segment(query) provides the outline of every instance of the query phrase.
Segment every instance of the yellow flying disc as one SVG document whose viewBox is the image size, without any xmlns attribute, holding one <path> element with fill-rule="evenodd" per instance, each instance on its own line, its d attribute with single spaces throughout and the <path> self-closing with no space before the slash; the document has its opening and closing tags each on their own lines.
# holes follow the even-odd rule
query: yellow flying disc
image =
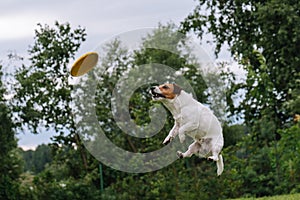
<svg viewBox="0 0 300 200">
<path fill-rule="evenodd" d="M 88 52 L 77 59 L 72 66 L 71 71 L 71 75 L 76 77 L 81 76 L 85 74 L 90 71 L 93 67 L 95 67 L 98 61 L 98 53 L 96 52 Z"/>
</svg>

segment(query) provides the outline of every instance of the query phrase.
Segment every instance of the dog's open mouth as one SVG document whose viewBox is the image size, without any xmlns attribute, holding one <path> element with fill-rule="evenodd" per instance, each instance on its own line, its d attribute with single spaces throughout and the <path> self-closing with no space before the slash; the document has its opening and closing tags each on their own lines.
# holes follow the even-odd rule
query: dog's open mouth
<svg viewBox="0 0 300 200">
<path fill-rule="evenodd" d="M 152 97 L 155 98 L 164 98 L 166 97 L 162 94 L 156 93 L 152 93 Z"/>
<path fill-rule="evenodd" d="M 156 92 L 155 89 L 156 88 L 151 88 L 150 92 L 152 96 L 153 99 L 166 98 L 165 95 L 164 95 L 161 93 Z"/>
</svg>

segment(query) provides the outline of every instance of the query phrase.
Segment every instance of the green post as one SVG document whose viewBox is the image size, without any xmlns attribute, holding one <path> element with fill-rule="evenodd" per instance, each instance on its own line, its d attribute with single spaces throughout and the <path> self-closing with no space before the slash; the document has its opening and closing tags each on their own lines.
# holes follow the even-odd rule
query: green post
<svg viewBox="0 0 300 200">
<path fill-rule="evenodd" d="M 102 165 L 100 162 L 99 166 L 100 180 L 100 189 L 101 193 L 102 193 L 104 189 L 103 182 L 103 176 Z"/>
</svg>

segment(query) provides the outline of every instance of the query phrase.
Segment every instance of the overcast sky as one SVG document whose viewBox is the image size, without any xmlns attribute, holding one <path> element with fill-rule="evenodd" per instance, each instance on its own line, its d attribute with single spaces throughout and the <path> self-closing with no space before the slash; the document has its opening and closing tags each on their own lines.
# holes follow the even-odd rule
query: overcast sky
<svg viewBox="0 0 300 200">
<path fill-rule="evenodd" d="M 69 22 L 73 28 L 79 26 L 85 27 L 88 35 L 87 40 L 82 46 L 80 51 L 84 52 L 87 49 L 92 49 L 100 42 L 105 39 L 122 32 L 129 31 L 133 29 L 149 27 L 155 27 L 160 22 L 164 23 L 172 21 L 178 24 L 192 11 L 196 4 L 195 0 L 102 0 L 13 0 L 0 0 L 0 54 L 1 58 L 5 57 L 9 51 L 15 51 L 20 54 L 25 54 L 29 46 L 33 41 L 34 31 L 37 27 L 37 23 L 46 24 L 52 26 L 57 19 L 60 22 Z"/>
<path fill-rule="evenodd" d="M 56 20 L 61 23 L 68 22 L 74 27 L 80 26 L 86 28 L 87 36 L 87 40 L 82 46 L 77 54 L 80 55 L 85 52 L 95 48 L 97 44 L 117 34 L 135 29 L 150 27 L 156 27 L 159 22 L 164 23 L 171 21 L 178 25 L 193 9 L 197 3 L 193 0 L 101 0 L 0 0 L 0 60 L 6 61 L 8 52 L 12 51 L 22 56 L 27 56 L 27 47 L 33 43 L 34 31 L 39 23 L 53 26 Z M 34 147 L 38 144 L 49 142 L 50 135 L 44 134 L 36 135 L 20 133 L 18 137 L 20 138 L 19 145 L 26 149 Z"/>
</svg>

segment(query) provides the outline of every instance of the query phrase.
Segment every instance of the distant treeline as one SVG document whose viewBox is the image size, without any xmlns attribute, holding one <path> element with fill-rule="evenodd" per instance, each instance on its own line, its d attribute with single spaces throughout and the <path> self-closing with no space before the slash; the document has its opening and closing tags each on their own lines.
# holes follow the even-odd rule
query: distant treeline
<svg viewBox="0 0 300 200">
<path fill-rule="evenodd" d="M 38 145 L 36 149 L 34 150 L 26 150 L 21 149 L 23 160 L 24 158 L 24 172 L 29 172 L 35 174 L 37 174 L 43 171 L 48 163 L 51 163 L 52 159 L 51 151 L 51 147 L 45 144 L 41 144 L 43 145 Z"/>
</svg>

